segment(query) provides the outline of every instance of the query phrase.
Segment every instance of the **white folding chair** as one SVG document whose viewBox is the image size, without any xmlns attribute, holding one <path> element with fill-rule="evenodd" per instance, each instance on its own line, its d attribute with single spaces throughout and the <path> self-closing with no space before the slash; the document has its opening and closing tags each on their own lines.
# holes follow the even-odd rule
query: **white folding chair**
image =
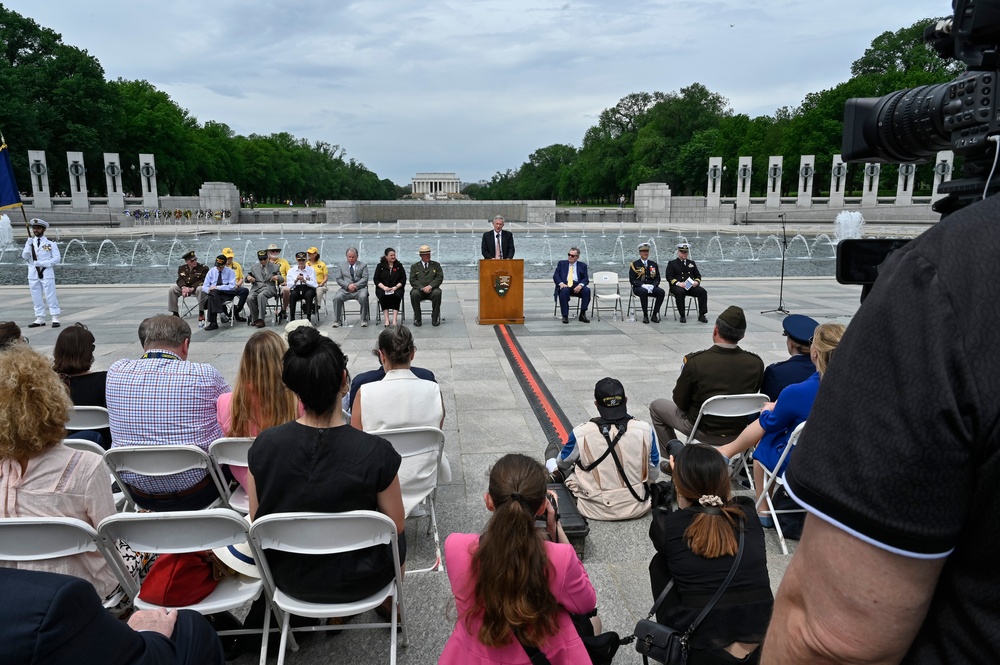
<svg viewBox="0 0 1000 665">
<path fill-rule="evenodd" d="M 126 593 L 134 598 L 134 582 L 113 542 L 107 543 L 100 538 L 98 533 L 90 524 L 74 518 L 64 517 L 17 517 L 13 518 L 0 518 L 0 560 L 24 562 L 45 560 L 94 552 L 102 555 L 123 590 L 104 603 L 105 608 L 115 608 Z"/>
<path fill-rule="evenodd" d="M 209 455 L 215 463 L 217 476 L 224 481 L 225 476 L 221 465 L 235 465 L 244 467 L 248 466 L 248 452 L 255 439 L 251 437 L 229 437 L 217 439 L 209 447 Z M 230 493 L 227 502 L 229 507 L 243 514 L 247 514 L 249 510 L 249 500 L 246 490 L 241 486 Z"/>
<path fill-rule="evenodd" d="M 685 442 L 688 445 L 698 442 L 696 438 L 698 428 L 704 416 L 737 417 L 759 414 L 765 403 L 769 401 L 769 397 L 762 393 L 745 393 L 747 394 L 721 395 L 710 398 L 703 403 L 696 420 Z M 731 475 L 735 476 L 741 465 L 748 477 L 750 489 L 754 489 L 753 475 L 748 463 L 748 451 L 730 458 L 730 467 Z M 705 442 L 714 445 L 720 445 L 723 441 L 709 435 L 705 437 Z"/>
<path fill-rule="evenodd" d="M 122 513 L 107 517 L 98 525 L 98 532 L 105 545 L 121 540 L 137 551 L 155 554 L 196 552 L 249 542 L 248 524 L 242 515 L 224 508 L 196 511 L 173 511 L 154 513 Z M 175 609 L 190 609 L 206 615 L 236 609 L 258 598 L 264 588 L 262 580 L 240 574 L 224 576 L 214 590 L 205 598 L 197 603 Z M 145 610 L 158 609 L 162 606 L 143 600 L 139 595 L 141 585 L 132 579 L 130 593 L 136 609 Z M 219 635 L 259 634 L 264 632 L 263 628 L 219 631 Z M 262 626 L 269 625 L 266 619 Z"/>
<path fill-rule="evenodd" d="M 388 628 L 390 633 L 390 663 L 396 663 L 397 641 L 397 625 L 401 625 L 401 646 L 407 646 L 407 627 L 403 610 L 402 584 L 396 527 L 389 517 L 374 511 L 352 511 L 343 513 L 278 513 L 256 518 L 250 528 L 250 536 L 255 552 L 259 554 L 257 564 L 270 598 L 282 614 L 278 665 L 283 665 L 288 638 L 294 632 L 310 632 L 328 630 L 353 630 L 373 628 Z M 364 549 L 379 545 L 391 545 L 395 577 L 385 587 L 358 601 L 338 603 L 320 603 L 303 601 L 290 595 L 276 585 L 267 561 L 269 550 L 311 555 L 327 555 Z M 379 607 L 387 598 L 391 598 L 390 622 L 290 627 L 290 615 L 319 618 L 352 616 Z M 267 649 L 267 633 L 262 639 L 261 664 L 265 661 Z M 269 616 L 264 617 L 265 626 L 269 624 Z M 292 640 L 293 651 L 298 649 Z"/>
<path fill-rule="evenodd" d="M 666 296 L 665 307 L 672 311 L 674 320 L 677 321 L 677 315 L 676 296 L 667 287 L 666 292 Z M 685 296 L 685 317 L 690 317 L 691 313 L 691 309 L 696 300 L 695 298 Z"/>
<path fill-rule="evenodd" d="M 212 508 L 223 504 L 229 500 L 228 488 L 216 473 L 216 467 L 208 453 L 195 445 L 144 445 L 140 446 L 124 446 L 110 449 L 104 453 L 104 459 L 112 474 L 129 501 L 136 505 L 141 505 L 141 501 L 137 501 L 126 482 L 121 477 L 121 472 L 129 472 L 145 476 L 160 477 L 196 469 L 203 469 L 216 487 L 219 497 L 205 507 Z"/>
<path fill-rule="evenodd" d="M 784 486 L 784 475 L 781 470 L 787 458 L 796 444 L 807 422 L 801 422 L 791 433 L 788 441 L 773 470 L 769 470 L 761 464 L 765 482 L 755 507 L 760 511 L 762 499 L 766 503 L 768 511 L 773 519 L 775 528 L 783 553 L 788 554 L 787 544 L 776 515 L 781 514 L 802 513 L 806 512 L 804 508 L 779 510 L 775 510 L 771 496 L 774 486 Z"/>
<path fill-rule="evenodd" d="M 95 406 L 74 406 L 71 412 L 69 421 L 65 426 L 68 431 L 94 431 L 110 427 L 108 411 L 106 408 Z"/>
<path fill-rule="evenodd" d="M 344 325 L 346 325 L 348 315 L 357 314 L 360 323 L 362 311 L 361 302 L 359 299 L 349 299 L 351 298 L 343 300 L 344 312 Z M 368 306 L 369 313 L 371 310 L 371 292 L 369 289 Z M 352 308 L 348 310 L 348 304 L 350 303 L 356 304 L 356 309 Z M 381 314 L 377 305 L 377 314 Z"/>
<path fill-rule="evenodd" d="M 105 451 L 101 446 L 91 440 L 68 438 L 62 441 L 62 444 L 73 449 L 95 453 L 103 458 Z M 120 490 L 113 493 L 116 508 L 120 511 L 134 507 L 124 492 Z M 109 473 L 109 482 L 113 485 L 116 481 L 114 475 Z"/>
<path fill-rule="evenodd" d="M 405 515 L 409 516 L 412 510 L 420 503 L 427 501 L 429 519 L 428 532 L 433 534 L 435 550 L 435 563 L 427 568 L 407 570 L 407 574 L 444 570 L 443 559 L 441 554 L 439 534 L 436 519 L 436 493 L 445 437 L 441 430 L 431 427 L 416 427 L 377 431 L 373 433 L 390 442 L 402 459 L 398 472 L 403 498 Z"/>
<path fill-rule="evenodd" d="M 192 293 L 191 295 L 185 296 L 181 296 L 181 306 L 183 310 L 182 318 L 186 318 L 192 314 L 196 310 L 201 311 L 200 306 L 201 302 L 199 293 Z M 187 301 L 188 298 L 194 298 L 194 304 L 189 305 Z"/>
<path fill-rule="evenodd" d="M 622 308 L 618 274 L 611 271 L 601 271 L 594 274 L 592 283 L 593 293 L 592 317 L 596 312 L 597 320 L 600 321 L 600 311 L 609 309 L 613 312 L 621 312 Z M 603 306 L 605 302 L 611 303 L 610 307 Z"/>
</svg>

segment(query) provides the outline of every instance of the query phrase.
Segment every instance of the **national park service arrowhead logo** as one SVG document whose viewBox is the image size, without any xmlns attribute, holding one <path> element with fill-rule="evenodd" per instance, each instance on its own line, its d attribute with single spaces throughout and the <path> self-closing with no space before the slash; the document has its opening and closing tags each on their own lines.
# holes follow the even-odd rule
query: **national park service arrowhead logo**
<svg viewBox="0 0 1000 665">
<path fill-rule="evenodd" d="M 493 284 L 495 292 L 501 297 L 505 296 L 511 287 L 512 279 L 511 275 L 505 271 L 498 271 L 493 274 Z"/>
</svg>

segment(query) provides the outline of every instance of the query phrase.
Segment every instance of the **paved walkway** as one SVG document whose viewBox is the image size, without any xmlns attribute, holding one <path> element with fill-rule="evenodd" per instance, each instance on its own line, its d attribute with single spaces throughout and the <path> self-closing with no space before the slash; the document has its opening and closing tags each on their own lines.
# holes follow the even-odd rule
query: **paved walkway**
<svg viewBox="0 0 1000 665">
<path fill-rule="evenodd" d="M 417 346 L 416 364 L 435 371 L 446 402 L 446 448 L 453 467 L 453 483 L 439 489 L 438 514 L 441 539 L 451 532 L 479 532 L 489 517 L 482 500 L 490 464 L 507 452 L 520 452 L 540 457 L 546 440 L 498 343 L 493 327 L 476 324 L 478 286 L 470 281 L 445 283 L 442 326 L 413 328 Z M 603 376 L 614 376 L 624 382 L 632 415 L 648 420 L 647 405 L 655 398 L 669 395 L 679 372 L 682 354 L 711 345 L 711 325 L 674 322 L 669 311 L 660 325 L 610 321 L 607 316 L 588 325 L 573 320 L 566 326 L 554 315 L 551 282 L 536 282 L 526 285 L 525 325 L 511 327 L 529 358 L 572 424 L 597 416 L 593 401 L 593 385 Z M 647 537 L 649 517 L 626 523 L 591 522 L 584 563 L 597 590 L 599 607 L 606 628 L 626 635 L 651 606 L 647 567 L 654 550 Z M 145 317 L 166 311 L 166 286 L 60 286 L 63 326 L 79 321 L 88 325 L 97 338 L 95 370 L 105 369 L 115 360 L 141 353 L 135 330 Z M 405 590 L 410 646 L 400 651 L 399 663 L 435 663 L 457 618 L 446 573 L 426 573 L 407 577 Z M 748 332 L 742 346 L 761 355 L 766 364 L 786 358 L 780 314 L 764 313 L 779 304 L 779 281 L 774 279 L 709 279 L 710 321 L 728 305 L 740 305 L 748 315 Z M 858 307 L 860 288 L 843 286 L 828 278 L 797 278 L 784 281 L 783 304 L 794 313 L 809 315 L 821 322 L 836 320 L 847 323 Z M 303 641 L 300 652 L 289 656 L 288 663 L 388 663 L 388 644 L 385 633 L 358 632 L 337 636 L 315 636 Z M 244 342 L 255 329 L 240 325 L 211 332 L 194 329 L 190 360 L 214 364 L 230 382 L 234 379 Z M 380 328 L 352 326 L 334 330 L 326 319 L 322 327 L 346 350 L 353 373 L 376 367 L 371 351 Z M 32 321 L 29 290 L 25 287 L 0 287 L 6 315 L 24 326 Z M 408 522 L 410 560 L 415 567 L 431 558 L 430 538 L 424 534 L 426 520 Z M 773 531 L 767 531 L 772 586 L 776 589 L 789 559 L 781 554 Z M 24 329 L 34 349 L 51 355 L 57 332 L 49 328 Z M 629 646 L 616 657 L 616 663 L 642 662 Z M 245 654 L 236 663 L 256 663 L 257 654 Z"/>
</svg>

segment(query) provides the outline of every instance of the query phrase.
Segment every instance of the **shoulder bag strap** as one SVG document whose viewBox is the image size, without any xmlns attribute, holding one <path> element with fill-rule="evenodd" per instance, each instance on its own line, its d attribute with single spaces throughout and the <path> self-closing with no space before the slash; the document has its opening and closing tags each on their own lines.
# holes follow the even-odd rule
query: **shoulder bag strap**
<svg viewBox="0 0 1000 665">
<path fill-rule="evenodd" d="M 612 440 L 605 429 L 601 427 L 601 423 L 597 419 L 590 421 L 594 423 L 605 438 L 608 443 L 608 447 L 602 455 L 589 465 L 585 465 L 577 460 L 577 466 L 582 470 L 586 472 L 590 472 L 604 461 L 612 452 L 614 448 L 627 430 L 627 420 L 631 420 L 631 416 L 625 421 L 619 421 L 619 430 L 615 438 Z"/>
</svg>

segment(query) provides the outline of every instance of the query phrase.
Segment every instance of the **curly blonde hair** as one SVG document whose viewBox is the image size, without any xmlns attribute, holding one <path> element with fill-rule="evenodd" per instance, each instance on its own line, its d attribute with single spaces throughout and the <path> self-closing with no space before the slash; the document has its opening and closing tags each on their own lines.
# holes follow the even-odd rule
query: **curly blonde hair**
<svg viewBox="0 0 1000 665">
<path fill-rule="evenodd" d="M 66 437 L 65 424 L 69 421 L 72 405 L 67 389 L 53 370 L 50 360 L 26 346 L 14 352 L 0 353 L 0 459 L 28 459 L 38 456 L 59 443 Z"/>
</svg>

